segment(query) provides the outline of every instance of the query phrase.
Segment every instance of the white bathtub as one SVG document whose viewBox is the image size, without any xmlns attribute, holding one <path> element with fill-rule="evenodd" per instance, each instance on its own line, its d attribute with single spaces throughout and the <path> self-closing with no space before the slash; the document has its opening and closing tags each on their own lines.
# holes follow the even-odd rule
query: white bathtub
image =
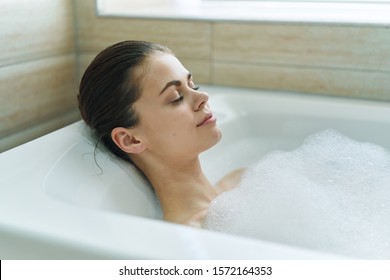
<svg viewBox="0 0 390 280">
<path fill-rule="evenodd" d="M 169 223 L 161 220 L 153 193 L 144 180 L 125 164 L 98 152 L 95 157 L 102 170 L 97 167 L 94 158 L 94 146 L 85 138 L 86 130 L 82 122 L 78 122 L 0 155 L 0 259 L 187 259 L 326 259 L 342 257 L 285 245 L 224 234 Z M 239 167 L 244 167 L 257 160 L 266 152 L 275 149 L 292 149 L 300 145 L 304 137 L 324 129 L 332 128 L 357 140 L 373 142 L 390 149 L 390 107 L 387 103 L 286 93 L 270 92 L 233 88 L 202 86 L 210 93 L 210 102 L 224 135 L 220 143 L 202 155 L 205 172 L 214 183 L 225 173 Z"/>
</svg>

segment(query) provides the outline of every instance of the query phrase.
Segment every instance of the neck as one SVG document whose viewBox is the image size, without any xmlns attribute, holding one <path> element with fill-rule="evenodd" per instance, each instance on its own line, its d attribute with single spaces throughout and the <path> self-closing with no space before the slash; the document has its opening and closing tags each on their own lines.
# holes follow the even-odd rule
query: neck
<svg viewBox="0 0 390 280">
<path fill-rule="evenodd" d="M 156 162 L 145 164 L 142 162 L 136 162 L 153 186 L 159 199 L 163 212 L 165 220 L 182 223 L 194 215 L 203 211 L 207 210 L 210 203 L 217 195 L 217 193 L 204 174 L 198 157 L 192 159 L 179 162 L 160 162 Z"/>
</svg>

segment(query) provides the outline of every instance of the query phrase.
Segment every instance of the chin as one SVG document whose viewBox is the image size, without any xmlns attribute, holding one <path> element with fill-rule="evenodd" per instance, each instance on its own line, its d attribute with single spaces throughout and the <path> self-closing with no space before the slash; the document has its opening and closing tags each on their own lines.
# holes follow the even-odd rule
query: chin
<svg viewBox="0 0 390 280">
<path fill-rule="evenodd" d="M 222 131 L 218 128 L 217 127 L 218 133 L 218 138 L 216 143 L 214 144 L 217 144 L 222 138 Z"/>
<path fill-rule="evenodd" d="M 218 143 L 222 138 L 222 134 L 221 130 L 217 127 L 215 132 L 215 136 L 212 143 L 209 148 L 210 148 Z"/>
<path fill-rule="evenodd" d="M 207 138 L 207 140 L 203 142 L 201 149 L 200 147 L 200 152 L 203 152 L 207 150 L 216 145 L 220 141 L 222 137 L 222 133 L 220 129 L 217 126 L 213 131 Z"/>
</svg>

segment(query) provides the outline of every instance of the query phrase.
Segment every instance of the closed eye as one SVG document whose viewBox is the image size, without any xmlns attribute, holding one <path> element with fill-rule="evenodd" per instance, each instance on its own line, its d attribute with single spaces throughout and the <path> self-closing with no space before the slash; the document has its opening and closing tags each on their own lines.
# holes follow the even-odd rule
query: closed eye
<svg viewBox="0 0 390 280">
<path fill-rule="evenodd" d="M 184 100 L 184 96 L 182 95 L 178 95 L 180 96 L 176 99 L 171 102 L 173 103 L 179 103 Z M 200 87 L 199 86 L 197 87 L 193 87 L 192 90 L 197 90 L 195 91 L 199 90 Z"/>
<path fill-rule="evenodd" d="M 176 99 L 171 102 L 171 103 L 176 104 L 177 104 L 184 100 L 184 96 L 180 95 L 179 98 Z"/>
</svg>

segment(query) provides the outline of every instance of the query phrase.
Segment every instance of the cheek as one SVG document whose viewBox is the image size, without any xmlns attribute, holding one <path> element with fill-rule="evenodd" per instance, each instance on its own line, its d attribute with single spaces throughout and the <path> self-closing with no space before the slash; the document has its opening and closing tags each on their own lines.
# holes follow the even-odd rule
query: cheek
<svg viewBox="0 0 390 280">
<path fill-rule="evenodd" d="M 170 128 L 172 132 L 176 133 L 177 135 L 186 131 L 188 132 L 190 129 L 194 127 L 194 116 L 185 111 L 179 111 L 175 113 L 177 114 L 172 114 L 163 119 L 166 121 L 166 125 Z"/>
<path fill-rule="evenodd" d="M 158 118 L 148 120 L 147 129 L 147 134 L 156 140 L 165 142 L 180 141 L 184 141 L 192 135 L 195 129 L 193 128 L 192 121 L 188 116 L 181 115 L 173 116 L 161 116 Z"/>
<path fill-rule="evenodd" d="M 160 142 L 159 143 L 164 146 L 172 144 L 178 145 L 180 143 L 187 144 L 192 139 L 196 138 L 196 121 L 193 114 L 191 114 L 187 108 L 183 106 L 184 107 L 164 110 L 152 110 L 147 113 L 149 113 L 141 122 L 144 126 L 144 131 L 150 143 Z"/>
<path fill-rule="evenodd" d="M 178 118 L 176 119 L 171 121 L 167 128 L 166 132 L 168 132 L 171 139 L 176 140 L 185 141 L 185 139 L 190 138 L 193 134 L 195 130 L 190 124 L 190 122 L 185 120 L 184 118 Z"/>
</svg>

